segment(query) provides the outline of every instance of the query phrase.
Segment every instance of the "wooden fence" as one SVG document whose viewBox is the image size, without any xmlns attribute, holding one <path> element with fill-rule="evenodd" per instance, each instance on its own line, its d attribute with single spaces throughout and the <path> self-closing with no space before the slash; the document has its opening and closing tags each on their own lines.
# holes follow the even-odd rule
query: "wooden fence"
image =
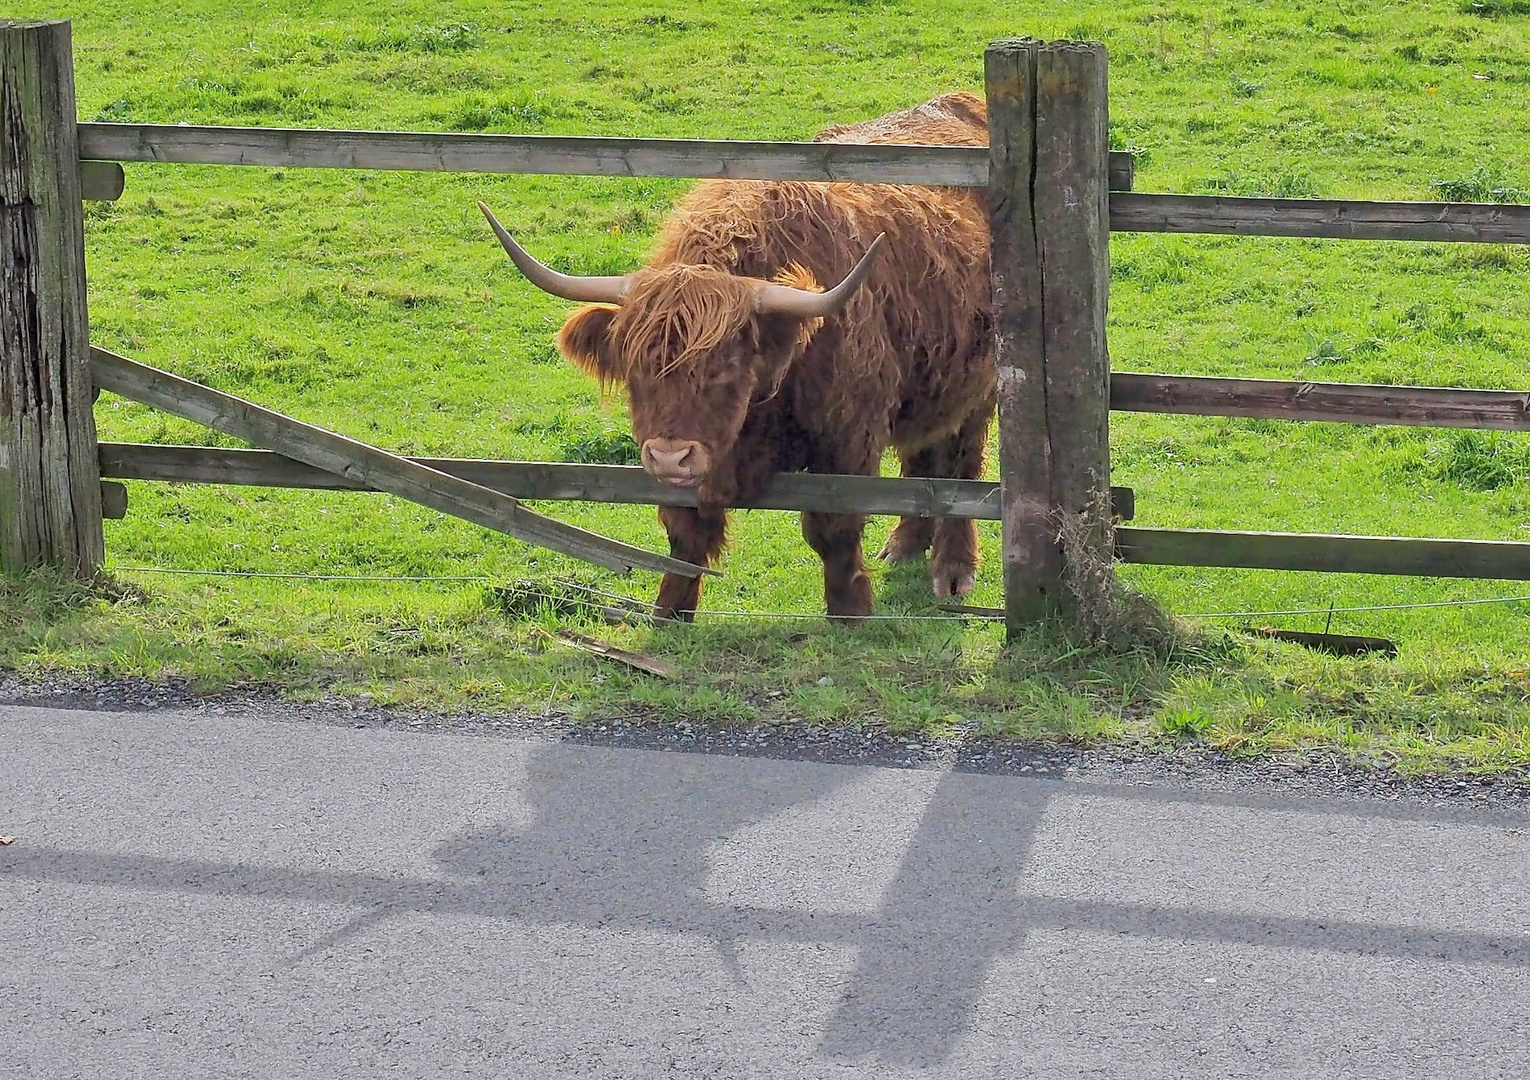
<svg viewBox="0 0 1530 1080">
<path fill-rule="evenodd" d="M 118 198 L 126 162 L 889 183 L 989 188 L 1000 390 L 999 481 L 782 475 L 754 505 L 764 508 L 999 519 L 1002 523 L 1006 611 L 1011 629 L 1066 605 L 1057 516 L 1085 511 L 1108 475 L 1110 410 L 1530 431 L 1530 393 L 1112 373 L 1105 342 L 1109 234 L 1124 231 L 1530 244 L 1530 206 L 1211 197 L 1134 193 L 1131 157 L 1107 151 L 1107 60 L 1099 44 L 996 41 L 985 54 L 990 148 L 258 129 L 76 122 L 68 23 L 0 22 L 0 451 L 0 569 L 50 562 L 90 576 L 103 564 L 101 515 L 126 512 L 121 479 L 388 491 L 604 565 L 695 573 L 699 569 L 559 524 L 519 506 L 522 498 L 686 504 L 693 494 L 657 484 L 638 468 L 397 457 L 87 345 L 81 198 Z M 1279 569 L 1530 579 L 1530 543 L 1119 527 L 1113 555 L 1128 562 Z M 100 387 L 193 419 L 266 448 L 258 451 L 97 443 L 90 405 Z M 1131 518 L 1130 491 L 1111 489 L 1114 513 Z M 1095 544 L 1112 535 L 1100 522 Z"/>
</svg>

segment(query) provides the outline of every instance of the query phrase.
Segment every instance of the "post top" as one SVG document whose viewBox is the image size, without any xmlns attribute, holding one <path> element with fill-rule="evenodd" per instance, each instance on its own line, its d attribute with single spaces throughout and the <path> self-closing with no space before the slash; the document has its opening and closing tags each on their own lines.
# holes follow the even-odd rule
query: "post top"
<svg viewBox="0 0 1530 1080">
<path fill-rule="evenodd" d="M 1083 40 L 1061 39 L 1046 41 L 1035 38 L 1026 37 L 998 39 L 990 41 L 987 47 L 988 52 L 1038 51 L 1043 50 L 1057 52 L 1075 50 L 1089 51 L 1103 49 L 1103 43 L 1092 40 Z"/>
<path fill-rule="evenodd" d="M 20 19 L 0 17 L 0 31 L 34 29 L 45 27 L 69 24 L 70 20 L 66 19 Z"/>
<path fill-rule="evenodd" d="M 1022 50 L 1040 47 L 1043 43 L 1040 39 L 1029 37 L 1020 37 L 1018 38 L 1003 38 L 990 41 L 987 47 L 988 51 L 1001 51 Z"/>
</svg>

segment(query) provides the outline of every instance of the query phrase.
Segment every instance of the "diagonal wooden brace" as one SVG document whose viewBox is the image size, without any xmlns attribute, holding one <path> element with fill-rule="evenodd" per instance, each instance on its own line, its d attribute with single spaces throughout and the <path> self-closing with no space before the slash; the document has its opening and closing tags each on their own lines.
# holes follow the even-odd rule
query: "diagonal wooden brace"
<svg viewBox="0 0 1530 1080">
<path fill-rule="evenodd" d="M 90 370 L 99 387 L 244 440 L 344 478 L 570 556 L 624 573 L 634 568 L 693 577 L 715 571 L 603 537 L 530 511 L 510 496 L 335 433 L 302 422 L 235 397 L 92 346 Z"/>
</svg>

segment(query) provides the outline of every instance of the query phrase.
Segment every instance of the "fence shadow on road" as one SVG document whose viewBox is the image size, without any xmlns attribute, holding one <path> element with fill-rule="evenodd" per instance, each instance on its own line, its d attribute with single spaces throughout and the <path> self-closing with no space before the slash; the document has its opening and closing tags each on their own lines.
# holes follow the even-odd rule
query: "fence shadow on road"
<svg viewBox="0 0 1530 1080">
<path fill-rule="evenodd" d="M 547 744 L 531 750 L 524 799 L 535 812 L 531 824 L 467 831 L 444 838 L 431 852 L 443 873 L 435 879 L 16 847 L 0 851 L 0 877 L 351 907 L 356 919 L 300 953 L 298 960 L 394 914 L 434 913 L 700 937 L 712 942 L 737 973 L 737 945 L 746 942 L 817 942 L 851 946 L 856 956 L 818 1046 L 826 1058 L 923 1067 L 946 1061 L 970 1023 L 993 961 L 1019 948 L 1030 931 L 1061 931 L 1445 961 L 1460 964 L 1530 967 L 1530 937 L 1425 929 L 1352 919 L 1308 918 L 1029 895 L 1023 885 L 1038 828 L 1052 800 L 1082 791 L 1141 801 L 1141 814 L 1158 814 L 1162 793 L 970 772 L 874 771 L 692 754 L 647 753 Z M 855 872 L 841 894 L 832 881 L 801 893 L 803 850 L 777 851 L 767 824 L 783 815 L 813 818 L 814 807 L 851 819 L 874 840 L 883 819 L 908 824 L 896 849 L 859 856 L 854 835 L 843 849 Z M 759 840 L 746 855 L 759 863 L 726 888 L 717 884 L 719 857 L 743 833 Z M 1309 800 L 1261 799 L 1263 806 L 1324 813 Z"/>
</svg>

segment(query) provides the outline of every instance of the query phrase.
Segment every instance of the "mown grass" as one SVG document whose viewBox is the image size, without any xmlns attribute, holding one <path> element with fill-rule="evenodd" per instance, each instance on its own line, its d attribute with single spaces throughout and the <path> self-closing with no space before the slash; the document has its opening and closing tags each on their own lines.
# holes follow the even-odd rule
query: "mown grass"
<svg viewBox="0 0 1530 1080">
<path fill-rule="evenodd" d="M 1141 190 L 1422 199 L 1523 199 L 1530 22 L 1514 3 L 1016 3 L 598 4 L 270 4 L 253 16 L 225 2 L 184 4 L 173 20 L 141 0 L 99 7 L 25 5 L 22 15 L 74 15 L 81 116 L 96 120 L 801 139 L 826 123 L 861 118 L 980 81 L 983 43 L 1013 34 L 1101 38 L 1112 51 L 1112 140 L 1139 149 Z M 1523 604 L 1336 614 L 1332 629 L 1396 638 L 1397 660 L 1335 660 L 1235 633 L 1239 619 L 1194 620 L 1207 628 L 1171 652 L 1083 650 L 1044 630 L 1004 651 L 996 629 L 976 623 L 880 623 L 847 633 L 814 620 L 718 617 L 691 629 L 600 628 L 601 636 L 672 659 L 685 678 L 661 684 L 547 643 L 530 621 L 505 613 L 481 583 L 346 583 L 174 577 L 119 571 L 139 587 L 114 603 L 45 578 L 5 584 L 0 665 L 187 678 L 206 688 L 246 682 L 453 705 L 614 709 L 632 700 L 676 716 L 778 717 L 1054 738 L 1193 739 L 1250 752 L 1320 744 L 1423 767 L 1511 768 L 1530 762 Z M 99 343 L 402 453 L 614 461 L 628 454 L 623 409 L 558 360 L 549 342 L 568 306 L 530 290 L 491 243 L 472 201 L 486 199 L 540 256 L 573 273 L 621 272 L 638 264 L 680 181 L 461 176 L 131 165 L 125 199 L 87 209 L 93 336 Z M 1117 369 L 1511 388 L 1524 386 L 1530 251 L 1503 247 L 1120 235 L 1112 241 L 1111 350 Z M 1520 436 L 1117 414 L 1112 479 L 1137 489 L 1139 524 L 1521 539 L 1530 525 L 1530 442 Z M 651 591 L 387 497 L 133 484 L 129 519 L 107 526 L 111 563 L 172 569 L 582 580 L 637 596 Z M 1512 584 L 1131 566 L 1125 578 L 1178 614 L 1388 605 L 1530 593 Z M 709 587 L 707 606 L 728 611 L 816 613 L 819 569 L 789 514 L 738 514 L 726 578 Z M 97 408 L 103 439 L 223 444 L 221 436 L 107 395 Z M 540 509 L 616 537 L 662 548 L 651 509 L 549 504 Z M 934 615 L 916 569 L 878 571 L 883 611 Z M 998 604 L 997 530 L 987 525 L 977 603 Z M 1323 614 L 1254 622 L 1322 630 Z"/>
</svg>

